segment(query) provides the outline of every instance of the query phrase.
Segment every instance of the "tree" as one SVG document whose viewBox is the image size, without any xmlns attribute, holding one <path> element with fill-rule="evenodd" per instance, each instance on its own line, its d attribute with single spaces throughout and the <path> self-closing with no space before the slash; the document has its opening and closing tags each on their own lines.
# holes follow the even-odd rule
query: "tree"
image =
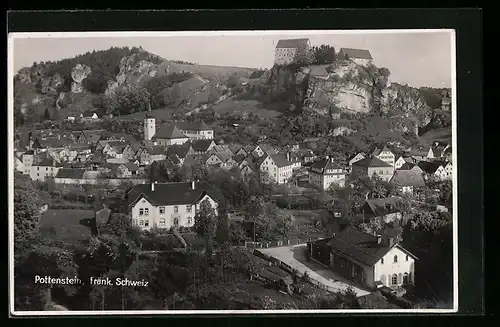
<svg viewBox="0 0 500 327">
<path fill-rule="evenodd" d="M 277 218 L 276 231 L 282 235 L 286 237 L 291 235 L 296 229 L 296 224 L 294 215 L 288 212 L 282 210 L 278 213 Z"/>
<path fill-rule="evenodd" d="M 324 44 L 318 47 L 317 46 L 313 47 L 313 51 L 314 57 L 313 64 L 317 65 L 330 64 L 334 62 L 335 60 L 336 55 L 335 48 L 332 46 L 326 45 Z"/>
<path fill-rule="evenodd" d="M 31 182 L 32 181 L 24 181 L 23 177 L 15 178 L 14 189 L 14 239 L 15 251 L 18 251 L 29 244 L 32 239 L 37 236 L 39 222 L 41 217 L 40 210 L 42 203 L 35 190 Z"/>
<path fill-rule="evenodd" d="M 211 242 L 215 235 L 217 224 L 217 218 L 215 214 L 215 210 L 207 199 L 206 199 L 200 203 L 200 209 L 195 217 L 195 225 L 194 227 L 197 233 L 205 238 L 206 244 L 206 248 L 208 251 L 211 247 Z"/>
<path fill-rule="evenodd" d="M 48 108 L 45 108 L 44 115 L 44 120 L 51 120 L 51 117 L 50 112 Z"/>
<path fill-rule="evenodd" d="M 223 213 L 219 213 L 216 231 L 216 237 L 217 243 L 222 244 L 223 244 L 229 241 L 229 220 L 227 214 Z"/>
</svg>

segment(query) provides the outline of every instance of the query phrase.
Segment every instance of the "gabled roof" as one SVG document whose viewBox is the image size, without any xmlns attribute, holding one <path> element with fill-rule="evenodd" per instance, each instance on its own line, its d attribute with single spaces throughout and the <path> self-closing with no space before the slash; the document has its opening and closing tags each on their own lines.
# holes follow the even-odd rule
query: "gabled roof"
<svg viewBox="0 0 500 327">
<path fill-rule="evenodd" d="M 360 160 L 353 163 L 353 165 L 365 167 L 392 167 L 392 166 L 385 162 L 375 157 L 367 157 L 365 158 Z"/>
<path fill-rule="evenodd" d="M 379 217 L 384 216 L 388 214 L 399 212 L 396 206 L 402 200 L 398 197 L 388 197 L 386 198 L 371 199 L 367 199 L 365 204 L 371 210 L 375 217 Z"/>
<path fill-rule="evenodd" d="M 239 164 L 243 162 L 245 160 L 246 156 L 239 154 L 241 155 L 237 155 L 233 156 L 233 160 L 237 163 Z"/>
<path fill-rule="evenodd" d="M 212 144 L 213 140 L 205 139 L 202 139 L 198 140 L 193 140 L 191 143 L 191 145 L 194 151 L 207 151 L 211 144 Z"/>
<path fill-rule="evenodd" d="M 411 162 L 405 162 L 398 170 L 404 171 L 409 170 L 419 171 L 422 172 L 421 168 L 416 164 Z"/>
<path fill-rule="evenodd" d="M 139 168 L 136 164 L 129 162 L 121 164 L 126 167 L 129 171 L 137 171 Z"/>
<path fill-rule="evenodd" d="M 57 173 L 56 178 L 63 178 L 78 179 L 82 179 L 86 170 L 85 169 L 65 168 L 61 168 Z"/>
<path fill-rule="evenodd" d="M 144 147 L 144 150 L 150 155 L 162 155 L 162 154 L 166 155 L 167 153 L 167 151 L 164 146 L 152 146 L 148 147 Z"/>
<path fill-rule="evenodd" d="M 295 48 L 303 46 L 305 46 L 308 44 L 309 40 L 308 38 L 301 38 L 299 39 L 283 39 L 279 40 L 276 46 L 276 48 Z"/>
<path fill-rule="evenodd" d="M 381 152 L 388 151 L 392 153 L 392 151 L 386 146 L 382 147 L 377 147 L 371 152 L 370 156 L 378 156 Z"/>
<path fill-rule="evenodd" d="M 425 173 L 430 174 L 434 174 L 440 166 L 444 165 L 443 164 L 443 162 L 437 161 L 432 162 L 424 161 L 420 161 L 418 164 L 418 165 Z M 446 164 L 446 163 L 444 164 L 445 166 Z"/>
<path fill-rule="evenodd" d="M 372 266 L 388 253 L 394 246 L 398 246 L 402 250 L 416 259 L 416 257 L 400 246 L 396 243 L 391 247 L 387 241 L 382 241 L 379 245 L 376 236 L 362 232 L 351 226 L 347 226 L 344 230 L 339 233 L 328 242 L 328 244 L 333 251 L 356 260 L 369 266 Z"/>
<path fill-rule="evenodd" d="M 348 58 L 353 59 L 365 59 L 372 60 L 373 58 L 369 50 L 360 49 L 346 48 L 341 48 L 339 52 L 344 54 L 348 56 Z"/>
<path fill-rule="evenodd" d="M 83 117 L 89 118 L 93 116 L 94 114 L 98 115 L 94 112 L 87 111 L 83 113 Z"/>
<path fill-rule="evenodd" d="M 111 215 L 111 211 L 109 208 L 105 207 L 103 209 L 96 211 L 95 215 L 96 219 L 96 222 L 100 224 L 104 224 L 108 223 L 109 219 Z"/>
<path fill-rule="evenodd" d="M 274 155 L 279 153 L 271 146 L 266 144 L 265 144 L 258 144 L 259 148 L 264 152 L 269 155 Z"/>
<path fill-rule="evenodd" d="M 215 153 L 212 154 L 216 156 L 224 163 L 230 159 L 231 157 L 231 155 L 226 152 L 217 152 Z"/>
<path fill-rule="evenodd" d="M 127 144 L 126 145 L 123 141 L 121 144 L 115 144 L 111 146 L 116 153 L 118 154 L 123 153 L 124 149 L 126 148 Z"/>
<path fill-rule="evenodd" d="M 46 158 L 39 162 L 40 163 L 33 164 L 33 166 L 48 167 L 56 167 L 61 166 L 52 158 Z"/>
<path fill-rule="evenodd" d="M 425 186 L 425 182 L 421 171 L 409 170 L 396 170 L 393 176 L 390 181 L 390 182 L 400 186 L 406 186 L 421 187 Z"/>
<path fill-rule="evenodd" d="M 182 133 L 177 126 L 173 125 L 166 124 L 161 126 L 159 130 L 157 131 L 153 137 L 153 139 L 159 139 L 157 138 L 168 139 L 183 139 L 188 137 Z"/>
<path fill-rule="evenodd" d="M 211 128 L 202 121 L 198 121 L 200 122 L 176 122 L 175 125 L 180 130 L 199 131 L 203 131 L 212 130 L 212 128 Z"/>
<path fill-rule="evenodd" d="M 334 170 L 343 169 L 339 165 L 333 162 L 332 161 L 332 160 L 324 158 L 325 159 L 318 160 L 313 163 L 312 162 L 311 168 L 319 169 L 323 171 L 328 170 Z"/>
<path fill-rule="evenodd" d="M 191 182 L 184 183 L 156 183 L 154 187 L 154 191 L 151 190 L 151 184 L 139 184 L 134 186 L 127 192 L 126 199 L 129 206 L 144 196 L 148 201 L 154 205 L 188 205 L 194 203 L 201 198 L 204 194 L 208 194 L 212 199 L 219 202 L 223 200 L 223 196 L 216 188 L 205 182 L 195 182 L 195 188 L 193 191 Z"/>
<path fill-rule="evenodd" d="M 186 158 L 186 157 L 188 154 L 190 149 L 192 148 L 190 143 L 187 142 L 187 143 L 180 145 L 172 145 L 167 148 L 167 154 L 170 156 L 174 154 L 178 156 L 180 158 Z"/>
<path fill-rule="evenodd" d="M 286 156 L 283 154 L 277 154 L 275 155 L 271 155 L 270 157 L 279 168 L 290 166 L 293 164 L 291 162 L 287 160 Z"/>
</svg>

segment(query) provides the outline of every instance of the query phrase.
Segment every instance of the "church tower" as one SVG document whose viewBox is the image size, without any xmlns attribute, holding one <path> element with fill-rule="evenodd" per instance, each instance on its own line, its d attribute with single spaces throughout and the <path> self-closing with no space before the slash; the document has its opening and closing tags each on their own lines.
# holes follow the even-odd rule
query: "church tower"
<svg viewBox="0 0 500 327">
<path fill-rule="evenodd" d="M 156 128 L 155 123 L 156 125 L 155 119 L 154 117 L 150 115 L 146 115 L 145 119 L 144 120 L 144 140 L 151 140 L 153 136 L 154 136 L 156 132 Z"/>
</svg>

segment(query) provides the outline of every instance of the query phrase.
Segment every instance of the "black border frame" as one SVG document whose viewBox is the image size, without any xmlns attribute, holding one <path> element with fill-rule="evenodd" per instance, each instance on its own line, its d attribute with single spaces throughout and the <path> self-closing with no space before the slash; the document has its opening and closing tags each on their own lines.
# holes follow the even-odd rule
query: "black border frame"
<svg viewBox="0 0 500 327">
<path fill-rule="evenodd" d="M 12 11 L 7 13 L 7 32 L 66 32 L 89 31 L 133 31 L 226 30 L 343 29 L 432 29 L 447 28 L 456 30 L 457 98 L 457 145 L 459 193 L 458 255 L 459 267 L 459 314 L 472 315 L 483 314 L 485 309 L 484 297 L 483 182 L 482 90 L 482 11 L 478 9 L 373 9 L 303 10 L 237 10 L 197 11 L 193 10 L 159 11 L 26 11 Z M 276 316 L 280 317 L 299 316 L 294 313 Z M 333 316 L 329 314 L 315 314 L 316 316 Z M 204 315 L 197 315 L 193 317 L 209 317 Z M 235 317 L 242 315 L 229 315 Z M 370 314 L 358 314 L 365 316 Z"/>
</svg>

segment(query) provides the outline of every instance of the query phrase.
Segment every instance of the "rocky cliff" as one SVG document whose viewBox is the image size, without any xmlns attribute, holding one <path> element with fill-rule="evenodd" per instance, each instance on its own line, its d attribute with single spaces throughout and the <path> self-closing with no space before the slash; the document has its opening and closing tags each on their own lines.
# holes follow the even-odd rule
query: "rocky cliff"
<svg viewBox="0 0 500 327">
<path fill-rule="evenodd" d="M 414 130 L 415 125 L 424 126 L 429 122 L 431 111 L 418 89 L 390 82 L 390 71 L 385 68 L 379 68 L 373 65 L 363 66 L 350 62 L 345 61 L 329 65 L 323 65 L 304 67 L 289 66 L 285 67 L 276 66 L 272 68 L 269 81 L 272 91 L 275 95 L 282 94 L 288 94 L 290 102 L 300 103 L 302 110 L 310 111 L 332 118 L 338 118 L 340 113 L 377 113 L 391 118 L 395 120 L 394 128 L 403 131 Z"/>
</svg>

